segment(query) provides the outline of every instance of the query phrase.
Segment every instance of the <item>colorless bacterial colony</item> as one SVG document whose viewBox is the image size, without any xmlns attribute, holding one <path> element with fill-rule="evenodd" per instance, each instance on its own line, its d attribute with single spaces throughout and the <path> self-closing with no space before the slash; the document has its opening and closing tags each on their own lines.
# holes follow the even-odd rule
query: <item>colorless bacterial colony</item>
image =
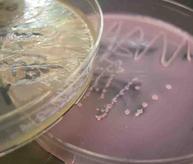
<svg viewBox="0 0 193 164">
<path fill-rule="evenodd" d="M 132 28 L 128 31 L 126 31 L 127 23 L 119 21 L 112 23 L 109 21 L 109 28 L 105 32 L 100 51 L 101 56 L 99 56 L 95 73 L 95 79 L 88 91 L 78 105 L 80 108 L 84 108 L 84 104 L 91 95 L 92 94 L 97 94 L 98 96 L 96 99 L 97 103 L 96 112 L 96 119 L 101 120 L 105 118 L 110 114 L 111 110 L 124 103 L 125 109 L 123 109 L 123 114 L 128 115 L 132 115 L 137 117 L 143 115 L 151 105 L 157 103 L 162 97 L 162 93 L 168 92 L 168 97 L 175 84 L 175 78 L 178 74 L 183 73 L 183 71 L 179 72 L 179 68 L 175 70 L 176 67 L 181 67 L 184 71 L 190 68 L 190 64 L 192 59 L 192 41 L 187 33 L 182 36 L 175 34 L 182 31 L 173 31 L 169 25 L 165 25 L 166 30 L 160 29 L 159 21 L 156 21 L 157 25 L 152 26 L 152 25 L 146 17 L 140 25 L 132 25 L 128 23 Z M 139 20 L 144 18 L 137 17 Z M 150 34 L 150 29 L 153 32 Z M 149 28 L 150 24 L 152 28 Z M 179 63 L 180 59 L 182 63 Z M 174 74 L 171 77 L 170 74 Z"/>
</svg>

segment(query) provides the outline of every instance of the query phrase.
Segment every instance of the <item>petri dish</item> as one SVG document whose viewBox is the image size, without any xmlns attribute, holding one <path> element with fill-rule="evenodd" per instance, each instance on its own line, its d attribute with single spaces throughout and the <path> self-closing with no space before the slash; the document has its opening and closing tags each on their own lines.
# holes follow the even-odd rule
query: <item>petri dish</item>
<svg viewBox="0 0 193 164">
<path fill-rule="evenodd" d="M 139 163 L 148 164 L 190 164 L 193 160 L 193 105 L 192 101 L 193 93 L 193 78 L 191 74 L 193 67 L 192 59 L 193 51 L 193 10 L 173 1 L 159 0 L 122 0 L 120 4 L 117 0 L 102 1 L 100 1 L 104 16 L 104 31 L 98 56 L 96 60 L 93 79 L 90 87 L 77 105 L 65 115 L 61 121 L 47 133 L 42 136 L 38 141 L 43 148 L 68 164 L 141 164 Z"/>
<path fill-rule="evenodd" d="M 30 141 L 44 132 L 53 124 L 57 122 L 62 115 L 75 103 L 86 89 L 91 79 L 93 60 L 96 54 L 103 28 L 103 19 L 101 10 L 98 2 L 94 0 L 90 1 L 84 0 L 32 0 L 1 0 L 0 3 L 0 91 L 0 157 Z"/>
</svg>

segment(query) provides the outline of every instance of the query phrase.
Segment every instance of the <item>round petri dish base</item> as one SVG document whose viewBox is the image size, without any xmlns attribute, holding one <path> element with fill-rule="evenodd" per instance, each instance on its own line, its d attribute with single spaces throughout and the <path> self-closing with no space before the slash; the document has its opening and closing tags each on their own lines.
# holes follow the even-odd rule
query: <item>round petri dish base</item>
<svg viewBox="0 0 193 164">
<path fill-rule="evenodd" d="M 90 87 L 77 105 L 64 116 L 61 122 L 38 140 L 42 147 L 67 163 L 82 164 L 88 163 L 92 164 L 109 163 L 155 163 L 189 163 L 193 157 L 193 132 L 192 128 L 193 122 L 192 100 L 193 94 L 193 76 L 191 76 L 193 51 L 193 38 L 190 32 L 175 24 L 153 16 L 136 14 L 126 14 L 123 12 L 111 12 L 107 11 L 104 16 L 105 20 L 105 28 L 99 54 L 96 60 L 93 80 Z M 177 6 L 168 2 L 162 1 L 163 4 Z M 153 7 L 158 2 L 152 1 Z M 132 1 L 137 7 L 136 3 Z"/>
</svg>

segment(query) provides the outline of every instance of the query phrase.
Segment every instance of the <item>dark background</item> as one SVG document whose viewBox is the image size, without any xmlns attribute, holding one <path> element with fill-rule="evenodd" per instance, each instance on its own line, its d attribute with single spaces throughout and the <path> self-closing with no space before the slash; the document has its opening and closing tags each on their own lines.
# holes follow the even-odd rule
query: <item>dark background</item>
<svg viewBox="0 0 193 164">
<path fill-rule="evenodd" d="M 188 6 L 193 8 L 193 0 L 174 0 Z"/>
<path fill-rule="evenodd" d="M 60 161 L 53 156 L 46 152 L 41 148 L 40 148 L 36 142 L 32 142 L 34 143 L 29 144 L 26 146 L 10 154 L 5 156 L 5 157 L 0 158 L 0 164 L 16 164 L 14 163 L 23 164 L 62 164 L 64 163 Z M 188 6 L 192 8 L 193 8 L 193 0 L 176 0 L 176 1 Z M 193 24 L 193 21 L 192 22 Z"/>
</svg>

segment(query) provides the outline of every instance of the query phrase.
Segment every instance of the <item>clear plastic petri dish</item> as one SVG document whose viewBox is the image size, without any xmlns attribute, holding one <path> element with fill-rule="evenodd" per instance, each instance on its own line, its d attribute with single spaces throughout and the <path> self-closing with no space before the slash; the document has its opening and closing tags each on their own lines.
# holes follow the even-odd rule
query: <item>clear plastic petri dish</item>
<svg viewBox="0 0 193 164">
<path fill-rule="evenodd" d="M 173 1 L 159 0 L 123 0 L 119 1 L 115 0 L 104 1 L 99 1 L 104 12 L 104 32 L 99 53 L 95 65 L 94 76 L 90 87 L 77 105 L 65 115 L 61 121 L 47 133 L 42 136 L 38 141 L 43 148 L 68 164 L 155 164 L 190 164 L 193 160 L 193 100 L 193 78 L 192 73 L 193 67 L 193 63 L 192 59 L 193 55 L 193 10 L 179 4 Z"/>
<path fill-rule="evenodd" d="M 1 156 L 17 148 L 30 141 L 44 132 L 53 124 L 75 103 L 87 88 L 91 80 L 93 60 L 96 54 L 101 37 L 103 26 L 103 16 L 99 5 L 96 0 L 89 1 L 85 0 L 69 0 L 67 1 L 61 0 L 2 0 L 0 2 L 0 95 L 0 156 Z"/>
</svg>

